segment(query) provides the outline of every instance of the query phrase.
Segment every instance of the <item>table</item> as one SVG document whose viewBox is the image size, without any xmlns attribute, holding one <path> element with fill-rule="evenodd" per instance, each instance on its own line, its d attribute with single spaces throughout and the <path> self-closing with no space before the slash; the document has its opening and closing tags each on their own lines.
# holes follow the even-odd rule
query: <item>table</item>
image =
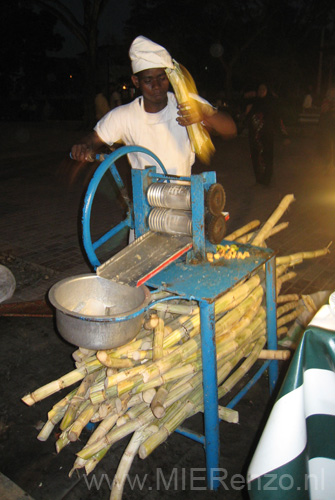
<svg viewBox="0 0 335 500">
<path fill-rule="evenodd" d="M 248 486 L 251 500 L 278 500 L 289 498 L 296 500 L 335 500 L 335 315 L 329 305 L 324 305 L 313 318 L 305 331 L 292 360 L 276 401 L 248 469 Z"/>
</svg>

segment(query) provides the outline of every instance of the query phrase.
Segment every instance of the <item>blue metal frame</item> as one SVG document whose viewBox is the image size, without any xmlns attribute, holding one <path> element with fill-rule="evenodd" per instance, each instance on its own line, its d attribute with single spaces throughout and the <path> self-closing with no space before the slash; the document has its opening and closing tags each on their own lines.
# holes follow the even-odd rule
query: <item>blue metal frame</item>
<svg viewBox="0 0 335 500">
<path fill-rule="evenodd" d="M 148 155 L 151 159 L 155 160 L 166 176 L 167 174 L 166 169 L 157 156 L 148 149 L 138 146 L 125 146 L 118 149 L 106 157 L 101 155 L 97 155 L 96 159 L 104 158 L 104 160 L 99 166 L 95 172 L 90 182 L 85 196 L 82 215 L 82 219 L 83 245 L 88 258 L 94 270 L 101 264 L 96 254 L 96 250 L 113 237 L 125 227 L 134 228 L 133 211 L 128 199 L 123 182 L 114 163 L 123 156 L 133 153 L 140 153 Z M 91 213 L 94 197 L 101 181 L 107 170 L 110 170 L 120 191 L 123 195 L 128 206 L 127 216 L 123 221 L 100 237 L 96 242 L 92 242 L 90 225 Z"/>
<path fill-rule="evenodd" d="M 205 260 L 207 242 L 205 236 L 205 193 L 216 181 L 216 172 L 207 172 L 189 177 L 167 177 L 161 174 L 157 174 L 154 167 L 148 167 L 143 170 L 132 169 L 133 200 L 134 206 L 134 218 L 135 234 L 137 238 L 149 231 L 148 220 L 149 213 L 152 207 L 148 203 L 146 193 L 149 185 L 153 182 L 176 180 L 189 181 L 191 188 L 191 203 L 192 223 L 193 235 L 192 233 L 193 246 L 192 250 L 188 255 L 188 260 L 195 258 L 198 260 Z"/>
<path fill-rule="evenodd" d="M 181 258 L 160 272 L 149 281 L 148 285 L 155 289 L 163 289 L 188 300 L 196 300 L 199 304 L 200 311 L 203 377 L 205 435 L 203 436 L 183 428 L 178 429 L 178 432 L 204 445 L 206 454 L 207 482 L 210 489 L 217 489 L 220 483 L 215 474 L 219 469 L 219 427 L 215 332 L 215 300 L 237 284 L 250 276 L 265 265 L 266 271 L 266 295 L 268 347 L 275 350 L 277 346 L 276 325 L 276 306 L 275 259 L 273 250 L 238 244 L 243 250 L 248 249 L 251 255 L 250 259 L 225 261 L 224 266 L 213 266 L 204 260 L 196 265 L 191 265 L 189 261 Z M 197 176 L 177 178 L 191 181 L 192 222 L 194 255 L 205 256 L 205 250 L 215 248 L 206 241 L 204 229 L 204 192 L 217 180 L 214 171 Z M 144 234 L 148 229 L 147 220 L 150 209 L 146 196 L 148 185 L 157 180 L 167 181 L 168 177 L 155 173 L 155 167 L 150 167 L 144 170 L 132 170 L 134 208 L 134 224 L 136 237 Z M 259 379 L 266 369 L 269 369 L 269 384 L 271 392 L 278 378 L 278 361 L 266 361 L 250 381 L 227 406 L 232 408 Z M 89 222 L 91 199 L 104 172 L 111 166 L 108 162 L 97 174 L 87 197 L 86 223 Z M 222 244 L 234 244 L 223 240 Z"/>
</svg>

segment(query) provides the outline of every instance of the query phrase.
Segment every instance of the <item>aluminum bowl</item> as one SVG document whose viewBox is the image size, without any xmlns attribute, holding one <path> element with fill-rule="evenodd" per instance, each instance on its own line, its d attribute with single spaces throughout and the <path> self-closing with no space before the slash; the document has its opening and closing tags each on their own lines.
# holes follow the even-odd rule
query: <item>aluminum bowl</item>
<svg viewBox="0 0 335 500">
<path fill-rule="evenodd" d="M 144 313 L 150 301 L 150 293 L 148 288 L 143 285 L 137 288 L 111 281 L 93 274 L 85 274 L 64 279 L 52 286 L 49 292 L 49 300 L 56 310 L 56 320 L 57 328 L 62 337 L 70 343 L 77 346 L 95 350 L 104 349 L 111 349 L 125 344 L 132 340 L 140 330 Z"/>
</svg>

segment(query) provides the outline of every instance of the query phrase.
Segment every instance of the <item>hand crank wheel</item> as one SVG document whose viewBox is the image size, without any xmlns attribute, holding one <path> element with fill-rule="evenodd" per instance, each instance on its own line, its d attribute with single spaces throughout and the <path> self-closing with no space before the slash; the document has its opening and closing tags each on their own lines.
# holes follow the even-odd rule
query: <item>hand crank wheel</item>
<svg viewBox="0 0 335 500">
<path fill-rule="evenodd" d="M 148 149 L 138 146 L 125 146 L 118 149 L 106 157 L 106 158 L 96 170 L 90 182 L 85 196 L 82 217 L 82 235 L 84 248 L 89 261 L 95 270 L 101 263 L 96 254 L 96 250 L 116 235 L 120 231 L 126 227 L 133 228 L 134 224 L 133 219 L 133 211 L 131 203 L 125 187 L 116 167 L 115 162 L 122 157 L 131 153 L 143 153 L 154 159 L 160 167 L 165 175 L 167 175 L 166 169 L 157 156 Z M 91 230 L 91 217 L 92 207 L 95 195 L 101 181 L 107 171 L 110 171 L 125 202 L 127 206 L 127 214 L 125 219 L 105 233 L 96 241 L 92 243 Z"/>
</svg>

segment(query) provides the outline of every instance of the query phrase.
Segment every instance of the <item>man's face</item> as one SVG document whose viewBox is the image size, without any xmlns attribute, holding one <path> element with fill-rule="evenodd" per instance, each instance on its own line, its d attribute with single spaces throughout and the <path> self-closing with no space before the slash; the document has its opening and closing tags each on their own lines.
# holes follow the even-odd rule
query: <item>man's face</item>
<svg viewBox="0 0 335 500">
<path fill-rule="evenodd" d="M 164 108 L 167 103 L 167 94 L 169 87 L 169 81 L 163 68 L 155 68 L 142 71 L 137 74 L 132 76 L 132 80 L 136 88 L 140 89 L 143 96 L 146 111 L 151 112 L 156 112 Z"/>
</svg>

